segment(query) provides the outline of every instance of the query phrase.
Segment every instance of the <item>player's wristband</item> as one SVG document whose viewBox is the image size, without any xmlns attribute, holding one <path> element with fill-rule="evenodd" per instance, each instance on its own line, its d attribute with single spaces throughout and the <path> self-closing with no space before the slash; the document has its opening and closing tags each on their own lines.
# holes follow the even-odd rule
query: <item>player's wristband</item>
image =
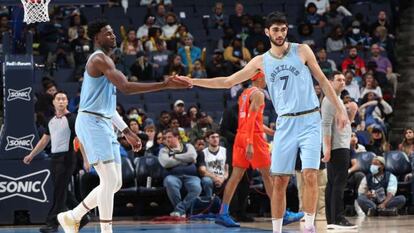
<svg viewBox="0 0 414 233">
<path fill-rule="evenodd" d="M 115 126 L 116 128 L 122 132 L 123 131 L 127 128 L 129 127 L 127 125 L 122 118 L 118 113 L 119 112 L 115 112 L 115 113 L 112 118 L 112 122 Z"/>
</svg>

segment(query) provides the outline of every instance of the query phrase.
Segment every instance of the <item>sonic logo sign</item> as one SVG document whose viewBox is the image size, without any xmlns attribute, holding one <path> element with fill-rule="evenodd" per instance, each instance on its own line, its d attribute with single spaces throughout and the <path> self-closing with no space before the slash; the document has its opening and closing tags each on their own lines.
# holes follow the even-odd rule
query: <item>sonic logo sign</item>
<svg viewBox="0 0 414 233">
<path fill-rule="evenodd" d="M 19 99 L 21 100 L 30 101 L 31 99 L 30 92 L 31 94 L 32 88 L 30 87 L 26 87 L 28 88 L 20 89 L 21 90 L 8 89 L 8 94 L 7 101 L 11 101 Z"/>
<path fill-rule="evenodd" d="M 46 169 L 39 171 L 16 178 L 0 174 L 0 201 L 15 197 L 20 197 L 31 200 L 41 202 L 47 202 L 47 196 L 44 187 L 50 175 L 50 171 Z"/>
<path fill-rule="evenodd" d="M 7 146 L 6 144 L 5 150 L 8 151 L 18 148 L 24 149 L 29 151 L 33 150 L 33 142 L 35 135 L 33 134 L 31 134 L 26 136 L 18 138 L 10 136 L 8 136 L 6 137 L 7 141 Z"/>
</svg>

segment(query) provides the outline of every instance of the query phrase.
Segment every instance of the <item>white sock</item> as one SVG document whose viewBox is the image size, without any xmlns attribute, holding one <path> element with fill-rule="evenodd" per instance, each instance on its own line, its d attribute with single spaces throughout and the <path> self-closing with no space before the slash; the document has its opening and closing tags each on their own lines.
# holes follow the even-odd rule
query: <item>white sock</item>
<svg viewBox="0 0 414 233">
<path fill-rule="evenodd" d="M 282 233 L 282 230 L 283 218 L 277 219 L 272 218 L 273 233 Z"/>
<path fill-rule="evenodd" d="M 314 226 L 315 213 L 312 214 L 308 213 L 305 212 L 304 219 L 305 217 L 305 226 L 306 228 L 310 228 Z"/>
<path fill-rule="evenodd" d="M 112 233 L 112 222 L 100 222 L 101 232 L 102 233 Z"/>
</svg>

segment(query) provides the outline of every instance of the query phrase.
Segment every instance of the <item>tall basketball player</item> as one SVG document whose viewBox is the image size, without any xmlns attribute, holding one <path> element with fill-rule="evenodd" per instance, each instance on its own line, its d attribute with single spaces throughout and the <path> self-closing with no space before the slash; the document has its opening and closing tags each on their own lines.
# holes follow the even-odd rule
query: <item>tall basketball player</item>
<svg viewBox="0 0 414 233">
<path fill-rule="evenodd" d="M 109 55 L 116 46 L 116 37 L 110 25 L 104 21 L 96 21 L 88 25 L 88 35 L 94 42 L 95 52 L 91 54 L 86 64 L 80 99 L 79 111 L 75 126 L 76 133 L 84 149 L 89 163 L 95 167 L 101 182 L 77 207 L 72 210 L 58 214 L 58 220 L 65 232 L 78 232 L 79 220 L 91 209 L 98 207 L 101 228 L 101 232 L 112 233 L 113 195 L 122 187 L 121 164 L 119 146 L 112 125 L 113 124 L 124 133 L 127 139 L 134 149 L 138 150 L 141 146 L 139 140 L 126 125 L 116 111 L 116 88 L 126 94 L 134 94 L 170 88 L 186 88 L 189 83 L 175 77 L 167 79 L 163 82 L 155 83 L 130 83 L 127 79 L 115 66 Z"/>
<path fill-rule="evenodd" d="M 327 97 L 335 107 L 338 128 L 342 128 L 349 123 L 347 115 L 341 106 L 331 85 L 321 70 L 313 53 L 309 46 L 305 44 L 290 43 L 286 41 L 288 29 L 287 17 L 282 12 L 274 12 L 267 15 L 265 31 L 271 42 L 271 49 L 264 54 L 255 57 L 241 70 L 228 77 L 221 77 L 210 79 L 186 79 L 194 84 L 192 85 L 210 88 L 229 88 L 252 77 L 258 69 L 263 70 L 265 74 L 265 78 L 274 107 L 279 117 L 276 122 L 276 133 L 273 141 L 271 163 L 271 172 L 274 187 L 272 195 L 272 214 L 273 232 L 281 233 L 284 211 L 286 207 L 286 189 L 291 175 L 295 173 L 294 169 L 297 150 L 301 150 L 302 170 L 304 181 L 304 188 L 303 207 L 305 214 L 305 225 L 304 232 L 309 233 L 316 232 L 314 222 L 318 194 L 317 175 L 320 161 L 321 139 L 321 119 L 319 111 L 319 103 L 313 88 L 312 75 L 315 77 Z M 185 79 L 183 76 L 179 78 Z"/>
</svg>

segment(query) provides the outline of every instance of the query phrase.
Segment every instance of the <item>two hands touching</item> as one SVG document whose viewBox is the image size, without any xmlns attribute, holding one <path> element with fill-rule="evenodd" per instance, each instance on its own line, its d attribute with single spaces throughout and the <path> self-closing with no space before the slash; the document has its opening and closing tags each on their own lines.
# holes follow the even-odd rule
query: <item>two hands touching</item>
<svg viewBox="0 0 414 233">
<path fill-rule="evenodd" d="M 191 88 L 193 87 L 193 80 L 190 78 L 186 76 L 182 76 L 174 75 L 175 76 L 171 76 L 165 79 L 164 82 L 166 86 L 172 89 Z"/>
</svg>

